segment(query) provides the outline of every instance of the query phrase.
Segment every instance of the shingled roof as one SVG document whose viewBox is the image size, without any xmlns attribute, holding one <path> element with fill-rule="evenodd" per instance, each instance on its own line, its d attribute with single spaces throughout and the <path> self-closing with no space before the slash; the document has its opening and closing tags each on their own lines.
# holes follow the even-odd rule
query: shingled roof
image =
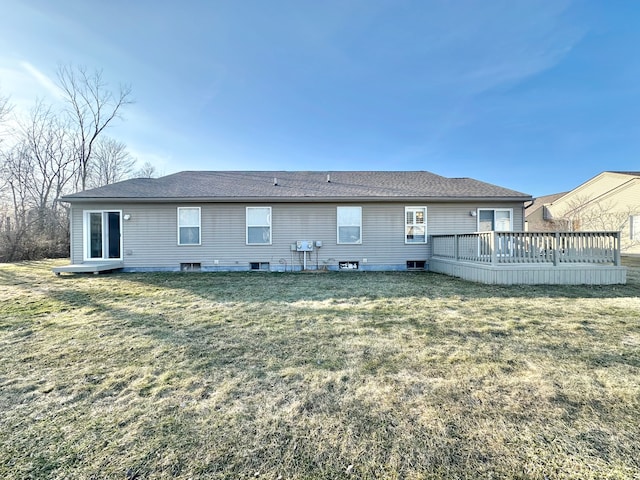
<svg viewBox="0 0 640 480">
<path fill-rule="evenodd" d="M 610 173 L 614 173 L 632 176 L 639 177 L 640 175 L 640 171 L 609 171 Z"/>
<path fill-rule="evenodd" d="M 184 171 L 156 179 L 142 178 L 129 180 L 65 196 L 62 200 L 68 202 L 93 201 L 124 201 L 139 202 L 160 201 L 255 202 L 262 201 L 281 202 L 406 200 L 417 199 L 436 201 L 456 201 L 486 199 L 524 201 L 532 199 L 530 195 L 468 178 L 448 178 L 424 171 L 335 171 L 331 172 L 289 171 Z"/>
<path fill-rule="evenodd" d="M 568 193 L 570 192 L 563 192 L 559 193 L 533 198 L 533 199 L 525 205 L 525 215 L 528 216 L 544 206 L 546 204 L 552 203 Z"/>
</svg>

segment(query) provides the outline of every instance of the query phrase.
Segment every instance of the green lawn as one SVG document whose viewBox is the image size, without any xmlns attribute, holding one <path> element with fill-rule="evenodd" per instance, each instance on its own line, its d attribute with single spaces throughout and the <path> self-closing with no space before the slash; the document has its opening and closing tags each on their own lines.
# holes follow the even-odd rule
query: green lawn
<svg viewBox="0 0 640 480">
<path fill-rule="evenodd" d="M 0 266 L 0 478 L 137 479 L 257 478 L 261 479 L 576 478 L 583 479 L 640 478 L 640 276 L 636 268 L 629 272 L 629 285 L 601 287 L 498 287 L 479 285 L 429 273 L 363 273 L 273 274 L 259 273 L 121 274 L 52 276 L 50 267 L 61 262 L 34 262 Z"/>
</svg>

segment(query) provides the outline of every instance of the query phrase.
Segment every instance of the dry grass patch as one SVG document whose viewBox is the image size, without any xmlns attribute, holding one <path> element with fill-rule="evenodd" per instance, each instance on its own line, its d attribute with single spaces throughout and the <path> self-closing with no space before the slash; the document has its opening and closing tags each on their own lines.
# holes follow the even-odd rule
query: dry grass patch
<svg viewBox="0 0 640 480">
<path fill-rule="evenodd" d="M 640 286 L 634 270 L 626 287 L 493 287 L 477 285 L 433 274 L 331 273 L 320 275 L 270 274 L 123 274 L 52 277 L 51 262 L 0 265 L 0 478 L 286 478 L 636 478 L 640 469 Z"/>
</svg>

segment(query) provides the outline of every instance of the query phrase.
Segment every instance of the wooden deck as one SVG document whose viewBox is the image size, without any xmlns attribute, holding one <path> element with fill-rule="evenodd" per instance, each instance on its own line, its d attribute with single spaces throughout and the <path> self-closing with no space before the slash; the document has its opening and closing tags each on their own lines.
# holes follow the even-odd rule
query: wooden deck
<svg viewBox="0 0 640 480">
<path fill-rule="evenodd" d="M 109 262 L 90 262 L 53 267 L 52 270 L 55 275 L 59 275 L 62 273 L 92 273 L 97 275 L 102 272 L 106 272 L 120 269 L 124 267 L 124 263 L 120 261 L 111 261 Z"/>
<path fill-rule="evenodd" d="M 599 285 L 626 284 L 627 268 L 621 265 L 620 254 L 620 232 L 482 232 L 470 234 L 436 235 L 431 237 L 433 251 L 428 270 L 480 283 L 512 285 L 520 284 L 578 285 L 582 284 Z"/>
<path fill-rule="evenodd" d="M 479 283 L 505 285 L 534 285 L 538 284 L 555 285 L 602 285 L 625 284 L 627 268 L 622 266 L 604 265 L 590 265 L 578 264 L 558 266 L 536 263 L 526 264 L 494 266 L 478 263 L 432 258 L 429 264 L 429 270 L 437 273 L 441 273 Z"/>
</svg>

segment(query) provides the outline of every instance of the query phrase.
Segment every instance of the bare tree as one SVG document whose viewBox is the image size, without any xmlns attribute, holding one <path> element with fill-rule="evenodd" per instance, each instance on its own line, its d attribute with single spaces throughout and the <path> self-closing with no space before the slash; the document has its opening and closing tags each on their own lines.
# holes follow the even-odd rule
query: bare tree
<svg viewBox="0 0 640 480">
<path fill-rule="evenodd" d="M 138 178 L 153 178 L 157 176 L 157 171 L 155 167 L 147 160 L 133 175 L 133 177 Z"/>
<path fill-rule="evenodd" d="M 640 214 L 640 204 L 622 204 L 609 200 L 605 200 L 593 199 L 589 197 L 578 197 L 569 203 L 567 207 L 560 217 L 566 222 L 569 229 L 577 231 L 591 230 L 616 231 L 623 229 L 628 222 L 630 216 Z"/>
<path fill-rule="evenodd" d="M 9 103 L 9 98 L 4 96 L 0 95 L 0 128 L 11 111 L 12 107 Z M 3 207 L 8 199 L 6 197 L 8 193 L 6 189 L 7 185 L 6 177 L 4 175 L 0 175 L 0 208 Z M 2 146 L 4 132 L 0 129 L 0 149 Z M 3 213 L 0 222 L 0 228 L 1 228 L 6 217 Z M 5 153 L 0 151 L 0 161 L 2 161 Z M 0 173 L 1 171 L 1 164 L 0 162 Z"/>
<path fill-rule="evenodd" d="M 640 203 L 632 204 L 603 199 L 595 199 L 585 196 L 576 198 L 570 202 L 564 212 L 559 216 L 558 221 L 564 223 L 569 231 L 619 231 L 623 232 L 623 248 L 627 249 L 640 243 L 639 239 L 633 239 L 624 232 L 630 232 L 631 218 L 640 215 Z"/>
<path fill-rule="evenodd" d="M 70 146 L 69 130 L 67 124 L 63 123 L 50 107 L 38 101 L 31 114 L 28 122 L 21 125 L 22 135 L 22 154 L 32 166 L 33 173 L 28 185 L 37 208 L 44 211 L 56 202 L 72 179 L 74 164 L 73 152 Z"/>
<path fill-rule="evenodd" d="M 115 118 L 119 117 L 122 106 L 132 103 L 130 86 L 121 85 L 116 93 L 112 92 L 104 80 L 100 69 L 90 73 L 86 68 L 63 65 L 58 68 L 58 83 L 63 92 L 64 98 L 67 104 L 67 112 L 74 131 L 74 147 L 77 165 L 76 188 L 86 189 L 96 142 L 101 133 Z"/>
<path fill-rule="evenodd" d="M 2 248 L 0 255 L 1 261 L 11 261 L 23 258 L 19 251 L 22 243 L 27 234 L 27 219 L 28 213 L 32 206 L 27 185 L 33 174 L 32 166 L 17 147 L 3 152 L 2 164 L 0 166 L 0 174 L 5 180 L 5 184 L 11 204 L 11 210 L 7 209 L 3 223 L 4 227 L 2 231 Z"/>
<path fill-rule="evenodd" d="M 9 97 L 7 97 L 0 95 L 0 124 L 2 124 L 7 116 L 8 116 L 12 109 L 12 106 L 9 102 Z"/>
<path fill-rule="evenodd" d="M 74 171 L 72 151 L 69 147 L 67 130 L 50 108 L 39 101 L 29 115 L 28 120 L 20 121 L 16 141 L 13 147 L 2 154 L 1 173 L 6 183 L 12 207 L 11 215 L 5 216 L 4 242 L 5 250 L 0 253 L 6 260 L 26 259 L 59 254 L 67 242 L 67 213 L 57 201 L 73 178 Z"/>
<path fill-rule="evenodd" d="M 88 187 L 93 188 L 121 181 L 131 176 L 134 170 L 136 161 L 127 150 L 125 144 L 109 137 L 102 137 L 95 143 L 94 150 L 94 157 L 92 162 L 89 167 L 89 172 L 87 182 Z"/>
<path fill-rule="evenodd" d="M 57 111 L 38 101 L 27 118 L 17 122 L 19 126 L 11 131 L 12 141 L 1 143 L 0 156 L 0 261 L 8 261 L 68 255 L 68 211 L 58 200 L 63 195 L 77 189 L 85 189 L 94 180 L 100 184 L 117 181 L 131 174 L 135 162 L 126 151 L 124 144 L 111 139 L 103 139 L 103 132 L 120 113 L 122 107 L 130 103 L 130 87 L 121 86 L 115 94 L 109 89 L 100 71 L 89 73 L 86 69 L 63 66 L 58 70 L 58 81 L 66 103 L 64 111 Z M 0 124 L 10 111 L 8 98 L 0 96 Z"/>
</svg>

